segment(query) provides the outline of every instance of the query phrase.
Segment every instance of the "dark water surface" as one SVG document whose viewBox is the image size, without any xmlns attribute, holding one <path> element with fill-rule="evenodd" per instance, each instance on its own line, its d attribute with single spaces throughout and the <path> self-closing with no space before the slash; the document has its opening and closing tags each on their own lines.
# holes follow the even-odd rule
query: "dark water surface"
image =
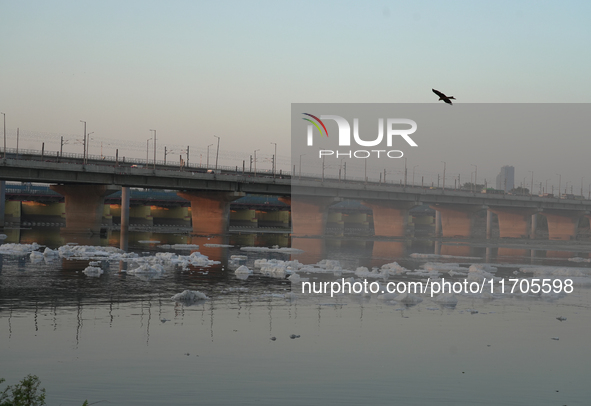
<svg viewBox="0 0 591 406">
<path fill-rule="evenodd" d="M 233 236 L 223 242 L 238 245 L 232 248 L 204 247 L 211 240 L 201 239 L 199 251 L 222 263 L 205 268 L 167 270 L 159 277 L 140 277 L 119 272 L 119 261 L 103 261 L 101 277 L 90 277 L 81 272 L 90 261 L 59 258 L 34 262 L 26 255 L 2 255 L 0 282 L 0 375 L 11 385 L 29 373 L 38 375 L 47 391 L 48 405 L 81 405 L 84 400 L 115 405 L 228 405 L 232 404 L 281 405 L 437 404 L 452 405 L 586 405 L 591 397 L 589 351 L 591 327 L 591 296 L 587 247 L 573 242 L 572 248 L 516 245 L 512 247 L 452 244 L 436 246 L 432 241 L 384 244 L 352 240 L 313 241 L 315 247 L 299 256 L 301 262 L 326 258 L 341 260 L 345 268 L 372 267 L 395 261 L 413 271 L 428 262 L 453 262 L 463 266 L 490 261 L 501 265 L 495 276 L 509 278 L 522 266 L 543 265 L 581 272 L 572 294 L 542 298 L 538 295 L 495 295 L 494 299 L 459 294 L 456 307 L 440 306 L 425 293 L 420 304 L 410 306 L 372 296 L 346 295 L 331 297 L 302 294 L 299 286 L 285 279 L 254 275 L 243 281 L 235 277 L 230 255 L 247 255 L 246 265 L 251 269 L 256 258 L 297 259 L 297 254 L 240 251 L 240 245 L 289 245 L 287 236 Z M 130 236 L 129 249 L 145 256 L 172 251 L 158 245 L 197 242 L 189 236 L 147 233 Z M 171 296 L 186 289 L 202 291 L 211 299 L 188 305 L 170 300 Z M 451 255 L 455 252 L 478 258 L 412 258 L 412 253 Z M 42 241 L 42 237 L 19 238 L 21 243 L 39 242 L 57 248 L 64 240 Z M 341 278 L 332 274 L 301 274 L 317 281 Z M 97 243 L 120 246 L 117 235 Z M 310 241 L 293 241 L 293 246 L 311 246 Z M 409 280 L 404 274 L 389 280 Z M 583 256 L 578 264 L 567 259 Z M 292 290 L 297 297 L 283 297 Z M 186 256 L 192 251 L 173 251 Z"/>
</svg>

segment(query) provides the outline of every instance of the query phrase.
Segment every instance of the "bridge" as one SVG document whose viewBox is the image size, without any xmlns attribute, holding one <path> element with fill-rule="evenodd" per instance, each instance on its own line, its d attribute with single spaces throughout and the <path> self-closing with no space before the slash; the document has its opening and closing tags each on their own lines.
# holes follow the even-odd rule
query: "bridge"
<svg viewBox="0 0 591 406">
<path fill-rule="evenodd" d="M 549 239 L 568 240 L 576 237 L 579 220 L 584 217 L 591 218 L 591 200 L 572 200 L 534 196 L 518 196 L 506 194 L 485 194 L 439 188 L 434 189 L 380 182 L 345 181 L 338 179 L 300 178 L 289 174 L 255 173 L 239 168 L 225 167 L 215 173 L 209 173 L 201 167 L 182 167 L 157 163 L 151 169 L 115 159 L 88 160 L 85 164 L 81 158 L 27 154 L 16 156 L 9 154 L 0 163 L 0 179 L 12 181 L 50 183 L 53 190 L 64 196 L 66 209 L 66 230 L 73 232 L 95 233 L 99 231 L 106 197 L 121 190 L 121 209 L 122 227 L 127 227 L 129 214 L 130 187 L 175 190 L 180 197 L 190 202 L 193 232 L 202 235 L 224 234 L 228 229 L 230 203 L 248 194 L 274 195 L 291 207 L 293 235 L 300 236 L 323 235 L 328 221 L 328 208 L 336 202 L 344 200 L 358 200 L 373 211 L 375 236 L 400 237 L 405 235 L 409 210 L 417 205 L 426 204 L 436 211 L 436 233 L 444 237 L 470 237 L 473 232 L 475 214 L 485 209 L 487 213 L 487 236 L 491 235 L 493 214 L 498 218 L 500 237 L 525 238 L 535 234 L 538 214 L 547 219 Z M 3 191 L 0 202 L 5 201 Z"/>
</svg>

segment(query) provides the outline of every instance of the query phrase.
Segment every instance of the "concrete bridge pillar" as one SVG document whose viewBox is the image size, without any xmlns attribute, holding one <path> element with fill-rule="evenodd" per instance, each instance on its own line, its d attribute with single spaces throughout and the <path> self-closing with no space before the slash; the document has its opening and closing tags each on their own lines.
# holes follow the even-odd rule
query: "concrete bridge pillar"
<svg viewBox="0 0 591 406">
<path fill-rule="evenodd" d="M 489 239 L 492 237 L 492 214 L 493 214 L 491 210 L 487 210 L 486 227 L 486 238 Z"/>
<path fill-rule="evenodd" d="M 497 215 L 499 224 L 499 234 L 500 238 L 528 238 L 531 225 L 532 213 L 533 215 L 537 209 L 525 208 L 515 208 L 495 207 L 491 207 L 487 210 Z M 488 220 L 487 222 L 487 229 L 488 227 Z"/>
<path fill-rule="evenodd" d="M 546 217 L 548 225 L 549 240 L 571 240 L 575 239 L 577 235 L 579 219 L 585 213 L 581 212 L 558 210 L 554 210 L 546 209 L 539 214 L 541 214 Z"/>
<path fill-rule="evenodd" d="M 364 200 L 363 204 L 372 209 L 373 213 L 375 236 L 394 237 L 405 237 L 408 222 L 409 210 L 416 205 L 414 202 L 399 202 L 384 200 Z"/>
<path fill-rule="evenodd" d="M 221 235 L 228 233 L 230 213 L 230 203 L 239 198 L 245 196 L 245 193 L 239 192 L 198 191 L 185 191 L 176 193 L 181 197 L 191 202 L 191 210 L 193 234 L 202 235 Z"/>
<path fill-rule="evenodd" d="M 0 182 L 0 227 L 3 228 L 5 224 L 5 209 L 6 201 L 5 192 L 6 188 L 4 179 Z"/>
<path fill-rule="evenodd" d="M 469 237 L 473 234 L 474 220 L 474 214 L 483 208 L 481 206 L 463 205 L 448 205 L 439 204 L 429 206 L 440 214 L 441 222 L 441 235 L 444 237 Z"/>
<path fill-rule="evenodd" d="M 121 208 L 121 215 L 120 213 L 121 219 L 120 223 L 121 225 L 121 230 L 129 230 L 130 204 L 130 187 L 122 187 Z"/>
<path fill-rule="evenodd" d="M 440 237 L 441 235 L 442 228 L 441 217 L 441 212 L 438 210 L 436 210 L 435 215 L 435 237 Z"/>
<path fill-rule="evenodd" d="M 70 184 L 66 185 L 51 185 L 50 188 L 65 197 L 65 204 L 66 226 L 62 231 L 67 233 L 80 234 L 99 234 L 104 212 L 104 197 L 119 190 L 120 188 L 106 185 L 91 185 Z"/>
<path fill-rule="evenodd" d="M 336 201 L 333 197 L 325 197 L 296 195 L 291 197 L 280 197 L 279 200 L 291 206 L 292 226 L 292 236 L 319 236 L 324 235 L 328 217 L 327 208 Z"/>
<path fill-rule="evenodd" d="M 533 213 L 531 217 L 531 228 L 530 237 L 531 239 L 535 239 L 536 238 L 537 226 L 537 213 Z"/>
</svg>

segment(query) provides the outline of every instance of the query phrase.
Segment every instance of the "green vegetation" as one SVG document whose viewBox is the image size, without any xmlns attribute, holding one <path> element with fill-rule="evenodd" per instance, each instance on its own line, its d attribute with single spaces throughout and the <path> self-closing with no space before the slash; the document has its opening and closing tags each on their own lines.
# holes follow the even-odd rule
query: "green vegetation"
<svg viewBox="0 0 591 406">
<path fill-rule="evenodd" d="M 34 375 L 27 375 L 20 383 L 13 386 L 7 386 L 4 391 L 0 393 L 0 406 L 40 406 L 45 405 L 45 388 L 39 389 L 40 382 L 38 377 Z M 3 383 L 6 379 L 0 378 L 0 383 Z"/>
<path fill-rule="evenodd" d="M 31 375 L 29 374 L 17 384 L 13 386 L 8 385 L 0 394 L 0 406 L 41 406 L 46 405 L 45 400 L 46 395 L 44 388 L 39 389 L 40 381 L 36 375 Z M 6 379 L 0 378 L 0 384 L 4 383 Z M 89 405 L 88 401 L 84 401 L 83 406 L 87 406 Z"/>
</svg>

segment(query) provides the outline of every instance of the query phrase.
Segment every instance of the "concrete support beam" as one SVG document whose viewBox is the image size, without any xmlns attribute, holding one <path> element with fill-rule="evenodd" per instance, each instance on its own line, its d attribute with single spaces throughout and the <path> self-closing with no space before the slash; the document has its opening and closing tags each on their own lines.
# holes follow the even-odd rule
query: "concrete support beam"
<svg viewBox="0 0 591 406">
<path fill-rule="evenodd" d="M 246 195 L 245 193 L 239 192 L 196 191 L 177 192 L 179 196 L 191 202 L 191 210 L 193 234 L 200 235 L 220 235 L 228 233 L 230 210 L 230 202 Z"/>
<path fill-rule="evenodd" d="M 410 209 L 416 205 L 415 203 L 388 201 L 389 200 L 364 200 L 363 204 L 372 209 L 373 213 L 375 236 L 394 237 L 404 237 L 406 233 L 406 229 L 408 224 L 408 213 Z"/>
<path fill-rule="evenodd" d="M 562 210 L 545 210 L 539 214 L 541 214 L 546 217 L 548 225 L 549 240 L 574 240 L 577 235 L 579 219 L 583 216 L 583 212 L 568 211 Z"/>
<path fill-rule="evenodd" d="M 5 193 L 6 189 L 5 182 L 3 179 L 1 182 L 0 180 L 0 227 L 4 228 L 5 222 L 5 210 L 6 198 Z"/>
<path fill-rule="evenodd" d="M 512 208 L 490 207 L 488 211 L 497 215 L 499 224 L 499 234 L 500 238 L 528 238 L 531 227 L 531 217 L 536 211 L 535 209 L 521 208 Z M 487 223 L 487 229 L 488 227 L 488 221 Z"/>
<path fill-rule="evenodd" d="M 491 238 L 492 234 L 492 214 L 493 214 L 491 210 L 487 210 L 486 227 L 486 238 L 489 239 Z"/>
<path fill-rule="evenodd" d="M 441 235 L 442 230 L 441 213 L 439 210 L 436 210 L 435 217 L 435 237 L 440 237 Z"/>
<path fill-rule="evenodd" d="M 463 237 L 467 238 L 472 235 L 474 224 L 474 216 L 476 212 L 482 209 L 482 206 L 458 205 L 440 205 L 431 205 L 430 207 L 440 213 L 441 223 L 441 235 L 444 237 Z"/>
<path fill-rule="evenodd" d="M 66 227 L 62 231 L 67 233 L 80 234 L 99 234 L 104 212 L 104 197 L 117 191 L 120 188 L 104 185 L 89 185 L 70 184 L 66 185 L 51 185 L 50 188 L 64 196 L 65 200 Z"/>
<path fill-rule="evenodd" d="M 121 230 L 129 230 L 130 198 L 130 187 L 122 187 L 121 208 L 121 219 L 120 223 L 121 225 Z"/>
<path fill-rule="evenodd" d="M 311 196 L 293 195 L 290 197 L 280 197 L 279 200 L 291 206 L 292 230 L 292 236 L 319 236 L 324 235 L 328 217 L 327 208 L 336 201 L 334 197 L 323 197 Z"/>
<path fill-rule="evenodd" d="M 531 239 L 535 239 L 536 238 L 537 226 L 537 213 L 533 213 L 531 217 L 531 228 L 530 237 Z"/>
</svg>

